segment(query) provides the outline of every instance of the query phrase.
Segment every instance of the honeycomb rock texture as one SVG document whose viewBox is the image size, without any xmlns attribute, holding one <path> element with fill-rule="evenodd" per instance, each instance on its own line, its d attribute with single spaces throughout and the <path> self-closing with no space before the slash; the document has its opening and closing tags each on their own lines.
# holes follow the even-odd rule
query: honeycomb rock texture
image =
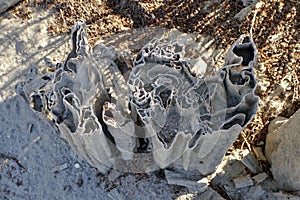
<svg viewBox="0 0 300 200">
<path fill-rule="evenodd" d="M 85 23 L 80 21 L 73 27 L 72 37 L 73 48 L 64 62 L 57 64 L 55 71 L 41 76 L 34 68 L 29 74 L 27 83 L 23 83 L 22 94 L 30 101 L 33 108 L 54 121 L 63 136 L 78 154 L 81 157 L 93 166 L 104 172 L 112 167 L 118 170 L 137 173 L 151 171 L 168 167 L 178 167 L 188 170 L 197 170 L 204 175 L 212 173 L 217 165 L 221 162 L 222 157 L 257 111 L 258 98 L 254 93 L 257 84 L 253 69 L 257 56 L 257 50 L 250 36 L 243 35 L 233 44 L 227 54 L 224 67 L 212 73 L 213 63 L 198 55 L 189 56 L 193 47 L 197 46 L 195 42 L 188 39 L 172 40 L 164 38 L 154 39 L 148 42 L 130 63 L 130 50 L 121 51 L 112 46 L 108 47 L 100 43 L 93 48 L 88 44 Z"/>
</svg>

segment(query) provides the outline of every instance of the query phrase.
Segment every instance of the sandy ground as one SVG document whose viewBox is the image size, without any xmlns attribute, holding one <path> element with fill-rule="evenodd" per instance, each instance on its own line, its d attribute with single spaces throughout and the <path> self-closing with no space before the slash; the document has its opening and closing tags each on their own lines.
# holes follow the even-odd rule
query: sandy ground
<svg viewBox="0 0 300 200">
<path fill-rule="evenodd" d="M 156 176 L 142 176 L 124 175 L 111 171 L 105 176 L 99 173 L 93 168 L 83 161 L 78 159 L 67 143 L 59 137 L 57 130 L 39 117 L 28 107 L 26 102 L 20 96 L 15 96 L 0 103 L 0 108 L 1 112 L 0 117 L 1 128 L 0 141 L 1 150 L 0 159 L 1 165 L 0 172 L 0 199 L 105 199 L 116 199 L 116 195 L 122 196 L 126 199 L 172 199 L 176 197 L 176 188 L 167 185 L 165 180 L 157 178 Z"/>
</svg>

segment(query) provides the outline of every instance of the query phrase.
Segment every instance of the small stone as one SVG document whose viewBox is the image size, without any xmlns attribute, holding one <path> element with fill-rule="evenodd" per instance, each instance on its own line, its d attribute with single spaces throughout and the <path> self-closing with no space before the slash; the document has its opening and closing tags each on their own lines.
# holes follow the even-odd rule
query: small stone
<svg viewBox="0 0 300 200">
<path fill-rule="evenodd" d="M 267 192 L 259 185 L 256 185 L 251 187 L 250 187 L 248 191 L 244 196 L 243 194 L 243 199 L 262 199 L 266 200 L 265 199 L 261 197 Z"/>
<path fill-rule="evenodd" d="M 75 163 L 74 167 L 78 169 L 80 168 L 80 164 L 79 163 Z"/>
<path fill-rule="evenodd" d="M 266 161 L 267 160 L 263 153 L 263 151 L 261 147 L 253 147 L 253 150 L 256 156 L 259 161 Z"/>
<path fill-rule="evenodd" d="M 282 38 L 283 34 L 281 33 L 273 35 L 272 36 L 270 39 L 271 44 L 272 43 Z"/>
<path fill-rule="evenodd" d="M 193 172 L 187 171 L 186 173 L 182 173 L 182 171 L 173 171 L 165 170 L 165 174 L 168 184 L 177 185 L 183 186 L 187 188 L 189 192 L 194 193 L 192 192 L 197 192 L 201 191 L 207 187 L 208 183 L 208 181 L 206 177 L 201 177 L 196 174 L 193 176 L 191 176 L 189 175 L 195 173 Z"/>
<path fill-rule="evenodd" d="M 220 194 L 211 188 L 210 187 L 206 187 L 208 188 L 203 192 L 197 193 L 199 194 L 195 197 L 197 198 L 191 198 L 194 199 L 206 199 L 221 200 L 225 200 Z"/>
<path fill-rule="evenodd" d="M 264 181 L 265 179 L 269 177 L 264 171 L 263 173 L 261 173 L 253 177 L 252 177 L 256 183 L 260 183 Z"/>
<path fill-rule="evenodd" d="M 248 187 L 253 185 L 253 182 L 251 178 L 249 177 L 251 176 L 244 176 L 242 177 L 238 177 L 233 179 L 236 189 L 238 189 Z"/>
<path fill-rule="evenodd" d="M 68 168 L 68 164 L 67 163 L 63 163 L 65 164 L 58 165 L 52 168 L 52 171 L 55 172 L 63 171 L 63 170 Z"/>
<path fill-rule="evenodd" d="M 235 191 L 235 188 L 231 186 L 227 185 L 222 186 L 224 187 L 225 191 L 230 192 Z"/>
<path fill-rule="evenodd" d="M 241 161 L 250 171 L 254 173 L 258 173 L 262 172 L 262 170 L 260 166 L 259 167 L 259 163 L 258 161 L 253 154 L 253 153 L 248 150 L 244 150 L 243 153 L 243 159 L 242 157 Z"/>
<path fill-rule="evenodd" d="M 176 198 L 176 200 L 190 200 L 195 199 L 195 198 L 197 194 L 190 193 L 188 194 L 184 194 Z"/>
<path fill-rule="evenodd" d="M 236 159 L 234 159 L 229 161 L 228 161 L 226 165 L 225 165 L 223 169 L 226 173 L 228 176 L 233 177 L 238 177 L 246 175 L 245 173 L 244 175 L 245 167 L 241 161 Z"/>
<path fill-rule="evenodd" d="M 121 174 L 120 172 L 116 170 L 112 170 L 112 172 L 111 170 L 108 176 L 109 181 L 113 181 L 117 179 Z"/>
</svg>

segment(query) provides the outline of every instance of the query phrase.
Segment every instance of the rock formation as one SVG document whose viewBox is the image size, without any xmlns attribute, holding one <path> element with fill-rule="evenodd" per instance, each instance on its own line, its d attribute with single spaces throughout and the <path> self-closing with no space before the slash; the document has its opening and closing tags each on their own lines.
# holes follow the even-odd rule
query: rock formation
<svg viewBox="0 0 300 200">
<path fill-rule="evenodd" d="M 211 173 L 220 162 L 224 154 L 257 111 L 258 98 L 254 93 L 257 84 L 253 69 L 257 56 L 257 50 L 250 36 L 243 35 L 235 42 L 229 50 L 225 59 L 225 65 L 212 75 L 206 74 L 213 66 L 200 57 L 192 58 L 185 55 L 187 45 L 184 41 L 168 40 L 164 38 L 154 39 L 144 46 L 136 56 L 132 64 L 128 64 L 129 58 L 124 58 L 122 52 L 114 48 L 99 44 L 92 48 L 88 43 L 86 35 L 86 25 L 82 22 L 77 22 L 72 31 L 72 38 L 73 48 L 64 62 L 58 64 L 53 72 L 41 75 L 35 70 L 29 73 L 27 81 L 22 84 L 22 95 L 31 102 L 33 109 L 44 114 L 54 121 L 63 136 L 78 154 L 81 157 L 93 166 L 104 172 L 112 167 L 121 170 L 131 172 L 141 172 L 150 171 L 171 166 L 183 168 L 187 170 L 197 170 L 204 175 Z"/>
<path fill-rule="evenodd" d="M 300 109 L 289 119 L 279 117 L 273 120 L 269 126 L 269 130 L 266 141 L 266 150 L 265 148 L 266 155 L 271 165 L 272 174 L 280 189 L 286 191 L 295 192 L 300 196 L 300 167 L 299 169 L 300 161 L 299 157 L 300 149 L 299 150 L 300 143 L 299 139 L 300 129 Z"/>
</svg>

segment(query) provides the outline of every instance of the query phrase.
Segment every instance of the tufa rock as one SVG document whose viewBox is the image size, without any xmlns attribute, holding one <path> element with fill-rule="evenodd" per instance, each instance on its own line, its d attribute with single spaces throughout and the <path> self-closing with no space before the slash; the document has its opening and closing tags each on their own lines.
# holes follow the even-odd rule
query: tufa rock
<svg viewBox="0 0 300 200">
<path fill-rule="evenodd" d="M 290 119 L 286 119 L 281 117 L 276 118 L 270 123 L 268 133 L 266 140 L 266 156 L 271 165 L 271 170 L 274 178 L 280 188 L 281 189 L 287 191 L 293 191 L 299 194 L 300 188 L 300 156 L 299 158 L 300 150 L 300 142 L 299 138 L 300 132 L 300 110 L 298 110 Z"/>
<path fill-rule="evenodd" d="M 182 168 L 186 170 L 198 170 L 201 174 L 205 175 L 213 172 L 227 150 L 236 139 L 244 127 L 250 122 L 257 110 L 258 98 L 254 93 L 257 84 L 253 69 L 257 56 L 257 50 L 250 36 L 243 35 L 233 44 L 225 58 L 225 65 L 213 74 L 206 72 L 211 72 L 212 65 L 199 55 L 190 56 L 188 47 L 197 47 L 196 39 L 188 35 L 157 39 L 153 39 L 143 46 L 137 55 L 129 55 L 116 48 L 99 44 L 92 48 L 88 43 L 85 24 L 80 21 L 74 27 L 72 31 L 73 49 L 64 62 L 58 64 L 54 73 L 40 76 L 34 69 L 28 82 L 24 84 L 22 94 L 31 102 L 33 109 L 50 117 L 59 129 L 62 135 L 79 155 L 93 166 L 104 172 L 112 167 L 118 170 L 137 173 L 163 169 L 169 166 Z M 133 62 L 127 62 L 134 56 Z"/>
</svg>

